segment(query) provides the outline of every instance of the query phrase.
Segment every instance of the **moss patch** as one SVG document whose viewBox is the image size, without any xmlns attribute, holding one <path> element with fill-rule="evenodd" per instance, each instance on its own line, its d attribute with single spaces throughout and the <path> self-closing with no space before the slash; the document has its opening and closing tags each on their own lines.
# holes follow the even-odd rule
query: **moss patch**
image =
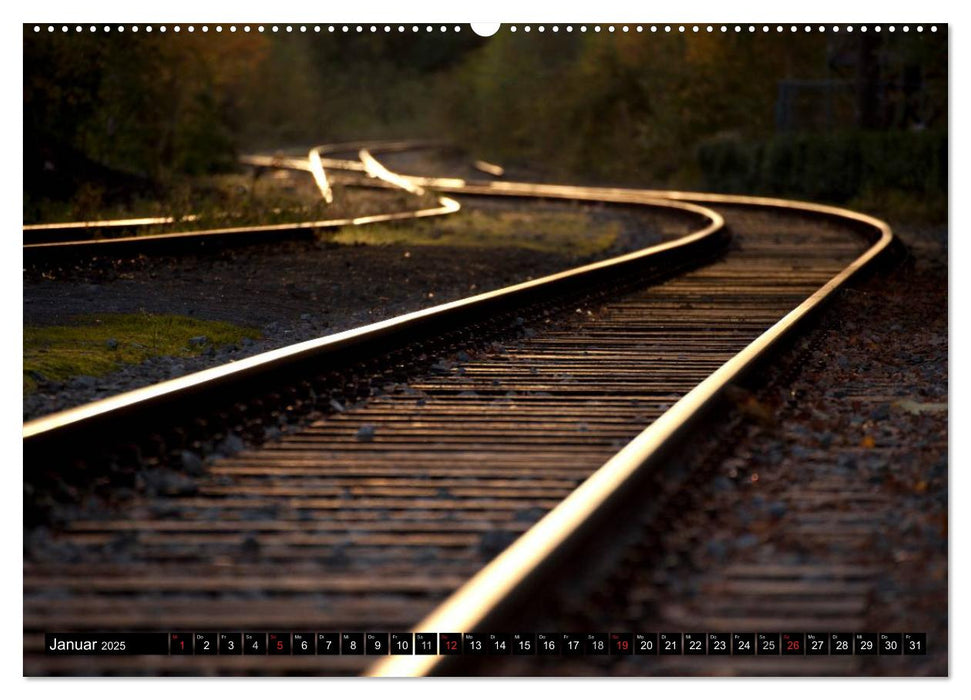
<svg viewBox="0 0 971 700">
<path fill-rule="evenodd" d="M 618 222 L 597 222 L 584 212 L 544 212 L 534 213 L 517 211 L 491 212 L 473 210 L 433 219 L 421 219 L 408 222 L 345 227 L 333 233 L 325 232 L 320 234 L 323 239 L 342 244 L 395 245 L 429 245 L 471 247 L 513 247 L 574 257 L 584 257 L 604 252 L 614 244 L 622 229 Z"/>
<path fill-rule="evenodd" d="M 38 374 L 45 379 L 61 381 L 80 375 L 102 376 L 116 370 L 123 364 L 136 364 L 155 356 L 191 356 L 200 354 L 208 348 L 240 342 L 244 337 L 259 338 L 261 333 L 255 328 L 239 327 L 225 322 L 207 321 L 176 315 L 160 315 L 141 313 L 87 315 L 75 317 L 71 325 L 24 327 L 23 387 L 26 394 L 37 389 Z"/>
</svg>

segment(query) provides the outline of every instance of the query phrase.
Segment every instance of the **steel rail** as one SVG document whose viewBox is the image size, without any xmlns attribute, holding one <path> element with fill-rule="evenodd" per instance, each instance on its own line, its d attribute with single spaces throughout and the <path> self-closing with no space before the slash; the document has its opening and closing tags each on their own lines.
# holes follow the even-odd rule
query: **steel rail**
<svg viewBox="0 0 971 700">
<path fill-rule="evenodd" d="M 481 160 L 476 160 L 473 164 L 474 167 L 479 170 L 495 177 L 502 177 L 505 172 L 504 168 L 496 164 Z"/>
<path fill-rule="evenodd" d="M 310 232 L 327 229 L 430 217 L 454 213 L 460 210 L 460 204 L 453 199 L 446 197 L 439 197 L 439 206 L 401 212 L 368 215 L 358 217 L 258 226 L 238 227 L 116 238 L 112 239 L 67 241 L 24 245 L 24 251 L 41 251 L 70 250 L 95 246 L 104 252 L 109 248 L 117 246 L 119 249 L 137 244 L 148 246 L 157 243 L 187 240 L 203 241 L 224 236 L 245 236 L 251 238 L 277 237 L 281 234 Z"/>
<path fill-rule="evenodd" d="M 64 230 L 100 228 L 114 228 L 140 226 L 163 225 L 186 221 L 194 221 L 198 219 L 198 215 L 188 215 L 183 217 L 149 217 L 107 220 L 78 221 L 41 224 L 29 224 L 22 227 L 23 232 L 46 232 Z"/>
<path fill-rule="evenodd" d="M 372 324 L 289 346 L 42 417 L 25 423 L 22 432 L 25 451 L 58 445 L 69 435 L 77 439 L 92 439 L 101 432 L 114 430 L 119 419 L 132 420 L 143 413 L 190 406 L 202 400 L 213 400 L 231 387 L 236 390 L 248 382 L 315 361 L 364 348 L 373 349 L 390 340 L 409 338 L 416 332 L 464 322 L 496 311 L 532 302 L 542 297 L 606 278 L 646 264 L 665 265 L 720 248 L 727 240 L 723 217 L 710 209 L 689 203 L 655 199 L 644 196 L 633 196 L 624 200 L 660 209 L 676 211 L 699 217 L 705 224 L 702 228 L 682 237 L 637 251 L 503 288 L 413 312 Z M 576 199 L 582 201 L 605 201 L 596 196 L 577 192 Z M 374 215 L 371 220 L 386 220 L 387 215 Z"/>
<path fill-rule="evenodd" d="M 360 172 L 367 172 L 367 165 L 359 160 L 336 159 L 328 156 L 338 153 L 347 152 L 359 153 L 363 149 L 379 150 L 383 152 L 396 152 L 430 148 L 440 148 L 446 145 L 438 142 L 408 141 L 391 142 L 381 141 L 356 141 L 315 146 L 309 150 L 307 159 L 284 156 L 243 155 L 238 159 L 241 163 L 260 168 L 288 169 L 308 172 L 312 174 L 324 200 L 329 204 L 333 202 L 333 192 L 326 172 L 327 168 Z M 410 191 L 413 185 L 409 183 L 396 183 L 391 180 L 385 180 L 406 190 Z M 382 177 L 373 173 L 368 173 L 373 177 Z"/>
<path fill-rule="evenodd" d="M 311 149 L 308 156 L 310 170 L 325 202 L 330 205 L 333 201 L 333 192 L 324 169 L 321 157 L 318 149 Z"/>
<path fill-rule="evenodd" d="M 389 170 L 373 157 L 366 148 L 359 151 L 360 159 L 364 166 L 367 173 L 371 176 L 387 182 L 418 196 L 423 195 L 425 190 L 418 184 L 408 179 L 402 177 Z"/>
<path fill-rule="evenodd" d="M 311 172 L 324 200 L 329 203 L 332 201 L 332 189 L 325 169 L 332 169 L 366 173 L 373 177 L 382 177 L 374 173 L 369 173 L 367 164 L 359 160 L 340 159 L 331 157 L 335 154 L 345 152 L 358 154 L 363 150 L 371 150 L 386 153 L 448 147 L 448 144 L 432 141 L 375 141 L 371 140 L 320 145 L 310 148 L 307 159 L 283 156 L 244 155 L 239 158 L 241 163 L 261 168 L 286 169 Z M 476 160 L 475 167 L 485 172 L 503 171 L 501 167 Z M 391 183 L 407 190 L 411 189 L 411 184 Z"/>
<path fill-rule="evenodd" d="M 362 151 L 385 154 L 417 150 L 451 148 L 447 143 L 431 141 L 361 141 L 316 146 L 310 150 L 311 158 L 317 156 L 325 169 L 365 174 L 380 181 L 376 183 L 372 182 L 371 186 L 383 186 L 381 182 L 390 182 L 369 171 L 367 165 L 360 157 Z M 240 157 L 240 162 L 259 167 L 295 170 L 311 172 L 310 159 L 270 156 L 248 155 Z M 425 177 L 413 175 L 402 175 L 401 179 L 419 187 L 426 186 L 437 188 L 463 188 L 468 181 L 461 178 Z M 506 172 L 501 166 L 480 160 L 475 160 L 471 165 L 477 170 L 500 178 Z M 329 157 L 340 152 L 355 152 L 359 156 L 358 160 Z"/>
<path fill-rule="evenodd" d="M 485 631 L 529 599 L 531 592 L 567 555 L 595 536 L 599 525 L 632 484 L 663 463 L 670 450 L 719 399 L 725 386 L 750 371 L 849 280 L 868 267 L 887 251 L 894 238 L 888 226 L 877 219 L 843 209 L 776 199 L 612 188 L 585 188 L 524 183 L 463 183 L 460 188 L 453 179 L 400 176 L 419 186 L 462 193 L 525 197 L 541 197 L 681 207 L 711 220 L 707 228 L 675 241 L 597 264 L 600 268 L 585 274 L 610 276 L 617 268 L 603 265 L 627 258 L 626 264 L 641 264 L 652 259 L 660 265 L 675 252 L 687 253 L 725 239 L 722 216 L 693 202 L 719 203 L 726 206 L 767 207 L 853 223 L 873 241 L 871 247 L 740 352 L 705 379 L 602 466 L 564 500 L 416 626 L 415 631 L 441 630 Z M 450 657 L 393 657 L 382 661 L 368 670 L 369 675 L 422 675 L 441 672 Z M 392 320 L 341 334 L 352 351 L 369 341 L 383 342 L 408 328 L 395 328 Z M 419 326 L 432 318 L 420 316 L 440 308 L 446 312 L 441 322 L 458 322 L 464 313 L 475 314 L 462 304 L 491 295 L 486 294 L 407 315 Z M 523 289 L 515 295 L 496 299 L 515 302 L 540 290 L 526 283 L 498 291 Z M 594 266 L 585 266 L 543 279 L 566 277 L 553 284 L 586 280 L 568 275 Z M 307 348 L 308 356 L 319 360 L 328 356 L 327 347 Z M 373 338 L 354 337 L 356 332 L 371 329 L 380 330 Z M 300 357 L 281 358 L 282 364 L 300 364 Z M 685 240 L 707 232 L 706 236 L 685 246 Z M 653 258 L 643 259 L 645 251 L 658 249 Z M 371 153 L 364 147 L 359 154 L 363 162 Z M 82 433 L 92 424 L 81 422 Z M 243 384 L 246 377 L 241 375 L 235 383 Z M 317 344 L 326 338 L 300 345 Z M 25 452 L 29 442 L 25 434 Z"/>
<path fill-rule="evenodd" d="M 437 197 L 438 206 L 391 213 L 280 224 L 218 228 L 111 238 L 24 243 L 23 248 L 25 259 L 84 251 L 103 254 L 128 254 L 137 248 L 141 253 L 154 248 L 167 249 L 176 244 L 236 240 L 241 243 L 311 233 L 319 230 L 447 215 L 458 212 L 461 207 L 453 198 Z M 367 171 L 368 166 L 365 162 L 323 158 L 324 154 L 357 151 L 366 148 L 378 148 L 383 152 L 439 147 L 435 142 L 383 142 L 365 141 L 318 146 L 310 149 L 307 159 L 276 156 L 242 156 L 239 161 L 249 166 L 303 171 L 311 173 L 325 203 L 333 203 L 333 191 L 324 167 L 363 172 L 397 188 L 416 195 L 422 192 L 420 185 L 396 177 L 377 163 L 371 165 L 373 172 Z M 22 230 L 29 235 L 65 231 L 155 226 L 199 220 L 197 214 L 181 217 L 151 217 L 25 225 Z M 443 180 L 446 184 L 457 185 L 455 181 Z"/>
<path fill-rule="evenodd" d="M 389 142 L 361 141 L 357 142 L 324 145 L 311 148 L 307 158 L 285 156 L 243 155 L 238 158 L 240 163 L 257 168 L 292 170 L 311 173 L 326 202 L 332 203 L 332 191 L 326 173 L 322 170 L 324 166 L 363 172 L 365 167 L 358 161 L 323 158 L 324 154 L 359 150 L 363 148 L 379 148 L 384 152 L 435 146 L 431 143 L 417 142 Z M 59 222 L 22 225 L 24 233 L 47 233 L 58 231 L 122 228 L 168 225 L 175 223 L 197 221 L 200 217 L 194 214 L 178 217 L 170 216 Z"/>
<path fill-rule="evenodd" d="M 391 153 L 447 147 L 447 145 L 434 142 L 383 142 L 357 142 L 313 147 L 310 152 L 312 157 L 354 150 L 358 156 L 358 160 L 339 159 L 330 157 L 320 159 L 323 166 L 331 170 L 345 171 L 364 174 L 371 178 L 395 187 L 418 194 L 423 191 L 422 179 L 411 176 L 401 176 L 392 172 L 371 156 L 371 152 L 380 153 Z M 458 178 L 435 178 L 436 182 L 444 186 L 461 187 L 465 184 L 465 180 Z M 294 163 L 288 162 L 281 163 L 283 167 L 293 167 L 299 170 L 308 167 L 301 162 Z M 480 168 L 481 161 L 476 161 L 474 167 L 488 173 L 488 168 Z M 502 167 L 489 164 L 483 164 L 502 171 Z"/>
<path fill-rule="evenodd" d="M 608 201 L 626 201 L 636 193 L 674 201 L 771 208 L 859 223 L 873 242 L 867 250 L 824 285 L 690 391 L 637 436 L 561 502 L 414 627 L 413 632 L 433 630 L 482 630 L 499 620 L 523 600 L 554 567 L 586 538 L 639 475 L 661 464 L 665 456 L 701 417 L 721 399 L 726 387 L 738 381 L 767 356 L 840 289 L 889 250 L 895 239 L 889 225 L 877 218 L 839 207 L 776 198 L 667 190 L 634 190 L 623 188 L 580 187 L 513 182 L 453 183 L 445 178 L 433 178 L 401 174 L 401 179 L 434 189 L 464 194 L 573 198 L 577 193 L 594 194 Z M 390 656 L 373 664 L 365 674 L 371 676 L 422 676 L 434 673 L 449 660 L 447 656 Z"/>
</svg>

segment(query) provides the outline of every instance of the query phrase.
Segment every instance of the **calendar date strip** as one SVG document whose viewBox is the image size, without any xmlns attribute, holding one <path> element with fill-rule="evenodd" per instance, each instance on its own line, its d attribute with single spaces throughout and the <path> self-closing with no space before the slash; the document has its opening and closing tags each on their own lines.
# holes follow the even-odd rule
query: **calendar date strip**
<svg viewBox="0 0 971 700">
<path fill-rule="evenodd" d="M 439 655 L 497 656 L 506 655 L 571 656 L 600 655 L 797 656 L 927 655 L 926 633 L 862 632 L 852 633 L 752 632 L 544 633 L 292 632 L 45 632 L 45 654 L 53 656 L 102 655 L 196 655 L 323 655 Z"/>
</svg>

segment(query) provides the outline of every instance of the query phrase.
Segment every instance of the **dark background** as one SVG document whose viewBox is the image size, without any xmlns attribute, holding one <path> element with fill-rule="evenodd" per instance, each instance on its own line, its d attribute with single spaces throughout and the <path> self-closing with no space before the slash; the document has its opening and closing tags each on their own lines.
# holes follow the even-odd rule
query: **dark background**
<svg viewBox="0 0 971 700">
<path fill-rule="evenodd" d="M 793 32 L 719 32 L 635 32 L 581 31 L 510 32 L 507 27 L 486 40 L 469 29 L 392 33 L 306 31 L 237 31 L 153 32 L 47 32 L 24 26 L 25 219 L 43 218 L 44 204 L 97 196 L 106 201 L 138 195 L 161 197 L 178 178 L 232 170 L 237 154 L 365 138 L 444 138 L 466 146 L 474 156 L 507 165 L 524 165 L 548 179 L 779 195 L 855 205 L 913 219 L 946 219 L 947 175 L 947 31 L 887 31 Z"/>
</svg>

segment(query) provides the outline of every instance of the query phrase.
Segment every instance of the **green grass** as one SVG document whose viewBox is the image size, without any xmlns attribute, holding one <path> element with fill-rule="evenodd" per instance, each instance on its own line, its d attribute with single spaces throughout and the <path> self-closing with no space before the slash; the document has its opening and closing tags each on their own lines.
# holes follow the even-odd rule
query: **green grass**
<svg viewBox="0 0 971 700">
<path fill-rule="evenodd" d="M 335 232 L 325 232 L 319 235 L 326 240 L 342 244 L 389 245 L 430 245 L 468 247 L 512 247 L 573 257 L 585 257 L 605 252 L 615 243 L 621 230 L 619 222 L 596 222 L 584 212 L 488 212 L 476 210 L 463 210 L 456 214 L 430 219 L 421 219 L 408 222 L 345 227 Z"/>
<path fill-rule="evenodd" d="M 191 356 L 200 354 L 209 347 L 216 347 L 240 342 L 245 337 L 256 339 L 261 336 L 256 328 L 239 327 L 225 322 L 199 320 L 182 316 L 140 313 L 88 315 L 75 317 L 70 325 L 24 327 L 23 387 L 26 394 L 37 389 L 36 373 L 50 380 L 62 381 L 81 375 L 102 376 L 116 370 L 123 364 L 136 364 L 155 356 Z M 206 344 L 189 347 L 189 338 L 206 336 Z"/>
</svg>

